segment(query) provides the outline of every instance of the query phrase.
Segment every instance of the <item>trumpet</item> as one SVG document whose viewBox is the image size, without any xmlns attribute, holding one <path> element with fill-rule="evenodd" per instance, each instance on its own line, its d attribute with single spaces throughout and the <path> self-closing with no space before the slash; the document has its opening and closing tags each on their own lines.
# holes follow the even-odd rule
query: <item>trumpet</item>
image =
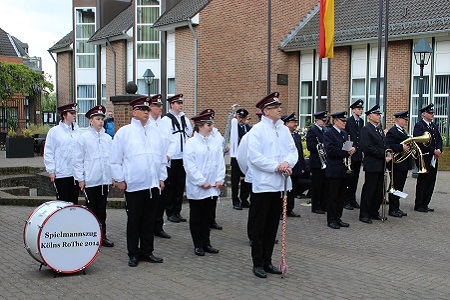
<svg viewBox="0 0 450 300">
<path fill-rule="evenodd" d="M 394 154 L 393 159 L 395 163 L 400 163 L 406 160 L 410 155 L 417 161 L 418 165 L 418 173 L 428 173 L 428 170 L 426 169 L 424 160 L 423 156 L 429 153 L 423 153 L 417 143 L 422 143 L 425 147 L 429 145 L 431 141 L 431 134 L 428 132 L 424 132 L 424 134 L 420 136 L 414 137 L 410 137 L 400 143 L 403 145 L 407 145 L 410 150 L 397 153 Z"/>
<path fill-rule="evenodd" d="M 347 167 L 346 174 L 352 174 L 354 172 L 351 168 L 351 156 L 348 157 L 343 159 L 344 165 Z M 350 135 L 348 135 L 348 141 L 350 141 Z"/>
<path fill-rule="evenodd" d="M 321 164 L 321 169 L 325 169 L 327 167 L 326 162 L 326 153 L 324 148 L 318 137 L 316 137 L 317 141 L 316 149 L 317 149 L 319 157 Z"/>
</svg>

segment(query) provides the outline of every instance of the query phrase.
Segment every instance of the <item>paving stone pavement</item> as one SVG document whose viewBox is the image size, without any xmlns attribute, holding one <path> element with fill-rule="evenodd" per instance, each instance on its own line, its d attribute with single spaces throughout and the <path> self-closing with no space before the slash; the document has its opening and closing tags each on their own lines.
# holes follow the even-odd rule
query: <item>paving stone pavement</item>
<svg viewBox="0 0 450 300">
<path fill-rule="evenodd" d="M 0 232 L 0 299 L 106 299 L 342 299 L 450 299 L 450 285 L 449 222 L 450 204 L 448 200 L 450 172 L 439 172 L 437 184 L 431 206 L 437 210 L 432 213 L 413 212 L 415 179 L 409 177 L 405 191 L 410 196 L 402 202 L 401 208 L 409 215 L 401 219 L 389 217 L 385 223 L 377 221 L 370 225 L 358 222 L 358 210 L 344 212 L 343 221 L 351 223 L 350 228 L 334 230 L 327 227 L 325 215 L 312 214 L 304 199 L 297 199 L 295 211 L 301 214 L 301 218 L 288 218 L 287 230 L 286 261 L 290 271 L 283 277 L 269 274 L 267 280 L 253 276 L 250 249 L 246 235 L 247 210 L 239 211 L 231 209 L 231 198 L 223 198 L 218 205 L 217 222 L 225 227 L 222 231 L 211 230 L 211 244 L 220 250 L 220 254 L 207 254 L 203 257 L 195 256 L 188 223 L 166 223 L 165 230 L 172 235 L 172 240 L 155 238 L 155 255 L 164 258 L 164 264 L 153 264 L 142 261 L 136 269 L 128 267 L 127 262 L 125 233 L 126 225 L 126 212 L 122 209 L 108 209 L 108 237 L 117 245 L 113 248 L 102 248 L 97 258 L 86 270 L 86 275 L 79 273 L 54 277 L 54 272 L 45 266 L 39 272 L 39 264 L 28 254 L 23 245 L 23 226 L 34 207 L 0 206 L 0 217 L 3 226 Z M 279 265 L 281 246 L 276 244 L 273 257 L 275 265 Z M 184 203 L 182 215 L 189 217 L 189 206 Z"/>
</svg>

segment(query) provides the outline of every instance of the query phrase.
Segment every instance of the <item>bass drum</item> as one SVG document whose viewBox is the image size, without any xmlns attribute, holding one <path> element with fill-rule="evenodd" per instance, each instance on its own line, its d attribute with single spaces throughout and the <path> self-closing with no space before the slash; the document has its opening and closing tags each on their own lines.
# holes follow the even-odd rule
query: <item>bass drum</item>
<svg viewBox="0 0 450 300">
<path fill-rule="evenodd" d="M 81 271 L 91 264 L 97 256 L 100 248 L 102 239 L 101 226 L 97 218 L 90 210 L 85 207 L 68 202 L 60 201 L 49 201 L 36 208 L 29 216 L 24 227 L 23 238 L 26 250 L 35 260 L 59 273 L 73 273 Z"/>
</svg>

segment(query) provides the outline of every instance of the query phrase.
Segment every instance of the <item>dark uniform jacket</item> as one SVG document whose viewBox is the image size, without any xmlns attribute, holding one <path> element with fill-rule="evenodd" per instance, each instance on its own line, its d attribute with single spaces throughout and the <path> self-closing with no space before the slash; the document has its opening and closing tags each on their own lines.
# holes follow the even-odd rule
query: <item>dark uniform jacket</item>
<svg viewBox="0 0 450 300">
<path fill-rule="evenodd" d="M 346 174 L 347 168 L 344 163 L 343 159 L 349 157 L 348 151 L 342 150 L 342 146 L 346 140 L 347 135 L 345 131 L 338 132 L 336 128 L 332 127 L 324 133 L 324 144 L 327 156 L 327 161 L 326 176 L 332 178 L 346 178 L 350 175 Z"/>
<path fill-rule="evenodd" d="M 361 131 L 361 136 L 363 137 L 361 141 L 361 147 L 364 154 L 363 165 L 364 165 L 363 170 L 366 172 L 384 172 L 385 162 L 385 158 L 386 156 L 385 151 L 387 148 L 384 132 L 378 127 L 376 128 L 373 124 L 369 123 L 363 127 Z"/>
<path fill-rule="evenodd" d="M 303 153 L 302 144 L 301 138 L 299 134 L 294 132 L 293 134 L 292 132 L 293 139 L 298 152 L 298 160 L 296 164 L 292 170 L 292 176 L 301 176 L 302 174 L 302 170 L 306 170 L 306 165 Z"/>
<path fill-rule="evenodd" d="M 238 143 L 240 143 L 240 141 L 245 134 L 251 129 L 251 126 L 249 124 L 245 123 L 244 123 L 242 127 L 240 124 L 237 125 L 238 129 Z"/>
<path fill-rule="evenodd" d="M 310 169 L 321 169 L 321 164 L 316 145 L 317 147 L 318 141 L 317 143 L 317 138 L 319 139 L 320 143 L 323 143 L 323 130 L 321 130 L 315 125 L 313 125 L 308 131 L 306 135 L 306 139 L 307 149 L 309 150 L 310 154 L 309 161 L 310 165 Z"/>
<path fill-rule="evenodd" d="M 408 135 L 401 129 L 395 125 L 391 128 L 390 128 L 386 135 L 386 143 L 390 149 L 392 149 L 394 153 L 399 153 L 403 152 L 403 145 L 400 143 L 407 139 Z M 412 169 L 412 160 L 411 156 L 404 161 L 400 163 L 394 163 L 394 171 L 406 171 Z M 388 164 L 388 169 L 391 170 L 391 161 Z"/>
<path fill-rule="evenodd" d="M 345 130 L 350 137 L 350 140 L 353 141 L 353 146 L 356 150 L 356 152 L 350 157 L 352 157 L 352 161 L 362 161 L 363 157 L 362 151 L 361 148 L 361 130 L 364 126 L 364 120 L 360 117 L 358 122 L 359 124 L 358 126 L 355 119 L 352 115 L 351 117 L 347 118 L 347 120 Z M 346 139 L 348 138 L 347 136 Z"/>
<path fill-rule="evenodd" d="M 414 125 L 413 135 L 415 137 L 423 135 L 426 130 L 431 134 L 431 138 L 430 145 L 426 147 L 422 143 L 418 143 L 419 146 L 423 154 L 428 153 L 424 157 L 425 167 L 428 168 L 431 164 L 431 160 L 433 156 L 436 149 L 439 149 L 442 153 L 443 147 L 443 142 L 437 126 L 434 122 L 430 123 L 430 128 L 426 123 L 423 119 Z"/>
</svg>

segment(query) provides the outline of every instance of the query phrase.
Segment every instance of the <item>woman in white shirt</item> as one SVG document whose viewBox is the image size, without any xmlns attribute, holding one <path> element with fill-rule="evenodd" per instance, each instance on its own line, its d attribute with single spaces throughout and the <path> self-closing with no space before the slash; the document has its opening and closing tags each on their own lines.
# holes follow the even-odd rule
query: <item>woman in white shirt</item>
<svg viewBox="0 0 450 300">
<path fill-rule="evenodd" d="M 194 253 L 199 256 L 204 256 L 205 252 L 218 254 L 219 250 L 211 246 L 210 239 L 210 224 L 211 212 L 220 193 L 220 187 L 223 185 L 225 177 L 225 166 L 222 145 L 216 142 L 214 138 L 211 134 L 213 130 L 213 113 L 210 112 L 193 117 L 192 120 L 195 124 L 195 132 L 193 137 L 187 140 L 185 147 L 183 160 L 186 173 L 186 193 L 189 201 L 190 211 L 189 225 L 195 248 Z"/>
</svg>

